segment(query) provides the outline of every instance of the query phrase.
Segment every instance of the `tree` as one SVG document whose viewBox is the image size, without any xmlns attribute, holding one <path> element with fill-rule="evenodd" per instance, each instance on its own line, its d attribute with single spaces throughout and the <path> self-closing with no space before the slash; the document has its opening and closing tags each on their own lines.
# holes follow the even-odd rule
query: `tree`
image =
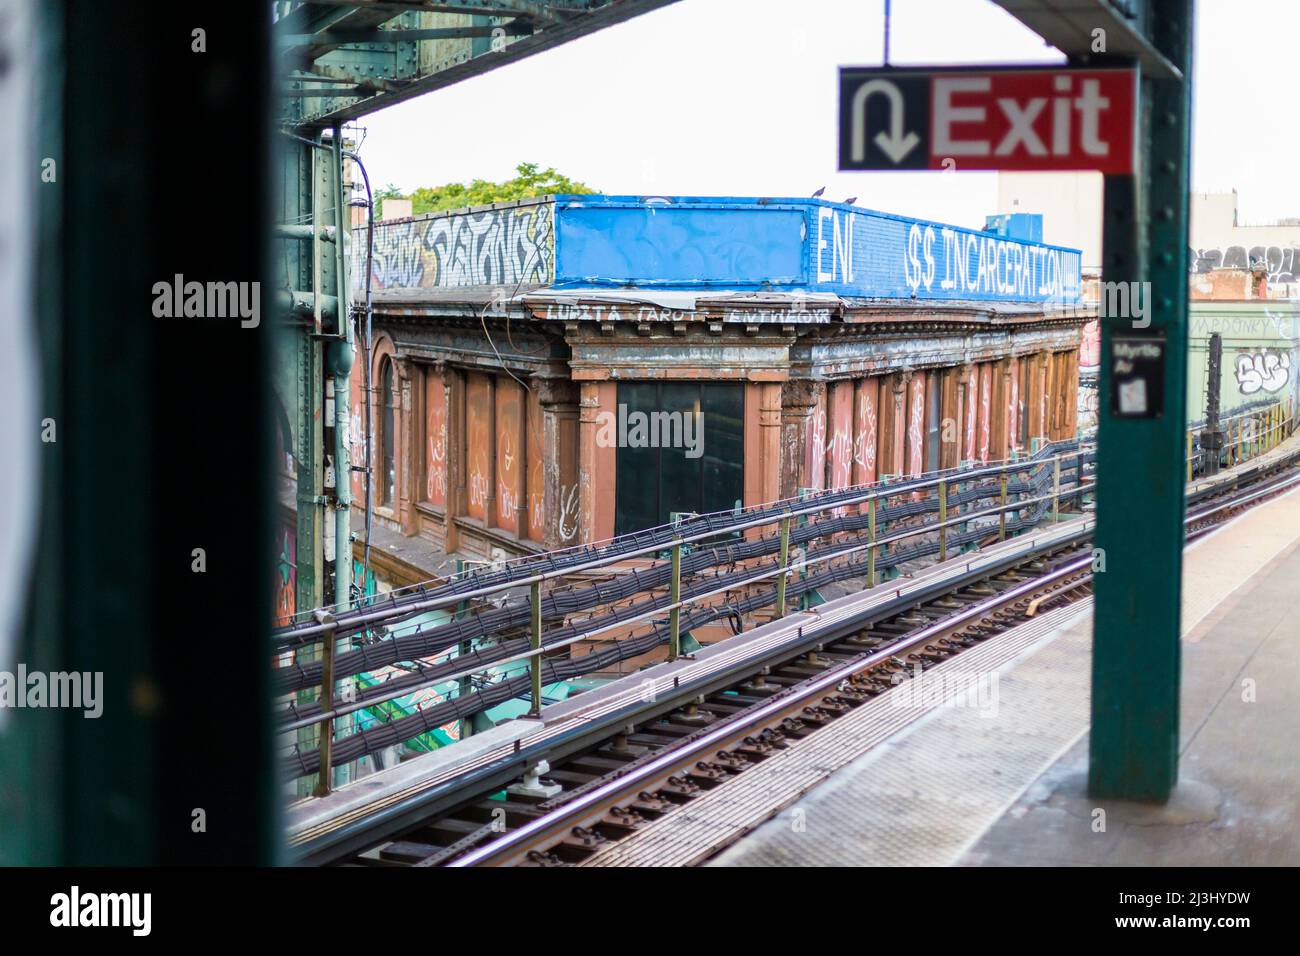
<svg viewBox="0 0 1300 956">
<path fill-rule="evenodd" d="M 376 197 L 411 199 L 413 215 L 437 211 L 511 201 L 553 194 L 591 194 L 597 191 L 560 173 L 551 167 L 541 171 L 536 163 L 520 163 L 516 168 L 517 176 L 500 183 L 475 178 L 470 184 L 450 183 L 435 187 L 420 187 L 404 197 L 393 187 L 385 186 Z"/>
</svg>

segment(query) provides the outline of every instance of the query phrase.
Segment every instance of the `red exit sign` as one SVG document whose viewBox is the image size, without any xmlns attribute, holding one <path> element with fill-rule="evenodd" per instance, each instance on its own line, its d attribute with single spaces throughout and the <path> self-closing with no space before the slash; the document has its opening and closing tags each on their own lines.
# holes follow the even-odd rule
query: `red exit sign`
<svg viewBox="0 0 1300 956">
<path fill-rule="evenodd" d="M 840 68 L 840 170 L 945 169 L 1041 171 L 1090 170 L 1122 175 L 1134 171 L 1137 71 L 1130 69 L 1011 68 L 987 70 L 945 69 L 876 69 Z"/>
</svg>

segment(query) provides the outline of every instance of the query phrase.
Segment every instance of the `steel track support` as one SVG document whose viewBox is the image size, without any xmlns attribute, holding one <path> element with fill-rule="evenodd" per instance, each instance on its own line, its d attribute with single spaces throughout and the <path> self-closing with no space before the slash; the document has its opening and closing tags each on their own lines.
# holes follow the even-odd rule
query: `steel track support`
<svg viewBox="0 0 1300 956">
<path fill-rule="evenodd" d="M 675 540 L 672 545 L 671 558 L 670 602 L 673 606 L 670 612 L 670 636 L 668 661 L 676 661 L 680 655 L 680 607 L 676 606 L 680 600 L 681 560 L 681 540 Z"/>
<path fill-rule="evenodd" d="M 785 616 L 789 544 L 790 517 L 782 517 L 780 525 L 779 565 L 781 572 L 777 577 L 776 594 L 776 619 Z"/>
<path fill-rule="evenodd" d="M 531 586 L 530 597 L 530 647 L 535 653 L 530 659 L 530 689 L 531 705 L 529 715 L 535 717 L 540 716 L 542 703 L 542 683 L 541 678 L 542 656 L 540 651 L 542 643 L 541 581 L 534 581 Z"/>
</svg>

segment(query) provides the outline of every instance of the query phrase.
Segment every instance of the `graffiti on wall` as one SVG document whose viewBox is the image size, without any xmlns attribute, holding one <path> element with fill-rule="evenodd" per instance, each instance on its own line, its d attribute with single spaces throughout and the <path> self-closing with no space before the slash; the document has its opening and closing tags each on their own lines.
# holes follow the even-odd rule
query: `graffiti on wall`
<svg viewBox="0 0 1300 956">
<path fill-rule="evenodd" d="M 989 363 L 985 363 L 980 366 L 979 378 L 980 398 L 979 446 L 979 460 L 985 463 L 989 460 L 991 437 L 991 402 L 992 368 Z"/>
<path fill-rule="evenodd" d="M 817 405 L 808 420 L 804 452 L 804 472 L 808 487 L 819 490 L 824 489 L 827 422 L 826 397 L 824 392 L 818 396 Z"/>
<path fill-rule="evenodd" d="M 853 454 L 854 463 L 861 467 L 864 480 L 869 481 L 874 480 L 876 473 L 878 422 L 876 406 L 876 381 L 868 380 L 857 392 L 858 405 L 857 418 L 859 425 L 855 436 Z"/>
<path fill-rule="evenodd" d="M 924 469 L 925 385 L 925 374 L 917 372 L 913 375 L 909 388 L 907 439 L 908 443 L 907 456 L 907 470 L 910 475 L 920 475 Z"/>
<path fill-rule="evenodd" d="M 1018 447 L 1019 437 L 1019 394 L 1020 380 L 1019 371 L 1020 363 L 1014 360 L 1011 365 L 1009 384 L 1009 401 L 1007 411 L 1007 434 L 1009 443 L 1012 448 Z"/>
<path fill-rule="evenodd" d="M 560 512 L 558 518 L 558 528 L 561 541 L 567 544 L 576 539 L 580 526 L 580 487 L 577 483 L 561 486 L 560 503 Z"/>
<path fill-rule="evenodd" d="M 429 372 L 426 406 L 427 413 L 426 430 L 426 499 L 435 506 L 444 506 L 446 502 L 447 487 L 446 434 L 446 411 L 445 392 L 439 373 Z"/>
<path fill-rule="evenodd" d="M 1224 247 L 1213 247 L 1190 251 L 1189 259 L 1192 273 L 1203 273 L 1222 268 L 1249 270 L 1256 264 L 1263 265 L 1271 282 L 1300 281 L 1300 247 L 1260 246 L 1247 247 L 1235 245 Z"/>
<path fill-rule="evenodd" d="M 1234 375 L 1240 392 L 1244 395 L 1251 395 L 1259 392 L 1274 393 L 1285 387 L 1289 379 L 1291 361 L 1289 353 L 1271 349 L 1252 352 L 1239 352 L 1236 357 Z"/>
<path fill-rule="evenodd" d="M 547 283 L 553 278 L 553 208 L 547 203 L 376 224 L 372 268 L 373 286 L 380 289 L 452 287 L 492 284 Z M 360 290 L 364 279 L 365 234 L 353 245 L 355 286 Z"/>
<path fill-rule="evenodd" d="M 962 453 L 965 459 L 974 459 L 976 454 L 977 412 L 979 381 L 978 367 L 971 369 L 966 388 L 964 407 L 965 418 L 964 429 L 964 440 L 962 448 Z"/>
<path fill-rule="evenodd" d="M 522 394 L 522 388 L 512 380 L 499 376 L 496 388 L 496 404 L 495 417 L 497 436 L 496 467 L 496 487 L 498 504 L 497 527 L 519 534 L 518 511 L 520 504 L 520 480 L 525 468 L 519 443 Z"/>
<path fill-rule="evenodd" d="M 852 405 L 853 385 L 851 381 L 834 383 L 828 398 L 833 424 L 826 448 L 826 454 L 830 469 L 830 489 L 848 488 L 852 481 L 853 447 L 852 422 Z"/>
<path fill-rule="evenodd" d="M 292 525 L 285 524 L 280 527 L 278 553 L 274 575 L 274 617 L 273 626 L 282 627 L 293 623 L 293 619 L 296 609 L 296 532 Z"/>
<path fill-rule="evenodd" d="M 542 407 L 535 391 L 529 393 L 526 402 L 526 433 L 529 437 L 528 442 L 525 486 L 526 484 L 527 537 L 535 541 L 543 542 L 545 527 L 544 500 L 544 475 L 545 469 L 542 448 L 545 441 Z"/>
</svg>

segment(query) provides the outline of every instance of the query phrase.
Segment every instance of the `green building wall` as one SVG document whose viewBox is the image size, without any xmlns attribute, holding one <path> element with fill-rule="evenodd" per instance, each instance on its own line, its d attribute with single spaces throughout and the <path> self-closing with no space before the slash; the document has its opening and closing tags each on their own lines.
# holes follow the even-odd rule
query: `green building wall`
<svg viewBox="0 0 1300 956">
<path fill-rule="evenodd" d="M 1223 365 L 1220 395 L 1221 415 L 1225 417 L 1236 411 L 1294 398 L 1297 393 L 1296 378 L 1300 368 L 1300 304 L 1279 300 L 1256 300 L 1252 301 L 1193 301 L 1190 305 L 1187 418 L 1192 423 L 1205 419 L 1209 342 L 1211 334 L 1217 331 L 1222 335 Z"/>
</svg>

